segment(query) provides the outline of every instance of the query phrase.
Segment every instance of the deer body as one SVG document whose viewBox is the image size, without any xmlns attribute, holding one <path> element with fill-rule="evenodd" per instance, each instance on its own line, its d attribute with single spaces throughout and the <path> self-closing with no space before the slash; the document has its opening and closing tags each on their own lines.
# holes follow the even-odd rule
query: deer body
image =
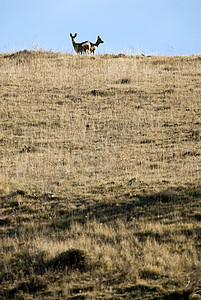
<svg viewBox="0 0 201 300">
<path fill-rule="evenodd" d="M 75 33 L 74 37 L 71 32 L 70 35 L 71 39 L 72 37 L 72 43 L 75 51 L 77 54 L 81 53 L 79 54 L 86 53 L 88 51 L 89 53 L 91 45 L 90 42 L 86 41 L 87 42 L 77 43 L 76 43 L 75 39 L 77 35 L 77 33 Z"/>
<path fill-rule="evenodd" d="M 98 35 L 97 42 L 95 44 L 91 42 L 90 43 L 90 53 L 94 54 L 98 47 L 100 43 L 104 43 L 104 41 L 102 41 L 102 40 Z"/>
</svg>

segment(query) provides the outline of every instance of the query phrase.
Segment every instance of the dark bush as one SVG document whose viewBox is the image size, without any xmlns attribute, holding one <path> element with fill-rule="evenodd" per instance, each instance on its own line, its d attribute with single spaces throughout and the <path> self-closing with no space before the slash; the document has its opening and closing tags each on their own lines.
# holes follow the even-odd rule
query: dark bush
<svg viewBox="0 0 201 300">
<path fill-rule="evenodd" d="M 62 253 L 50 261 L 48 262 L 47 267 L 55 270 L 56 269 L 60 269 L 64 270 L 66 268 L 71 270 L 74 269 L 74 270 L 77 269 L 82 272 L 85 271 L 89 270 L 91 267 L 91 263 L 90 259 L 88 255 L 85 251 L 78 249 L 70 249 L 67 251 Z"/>
</svg>

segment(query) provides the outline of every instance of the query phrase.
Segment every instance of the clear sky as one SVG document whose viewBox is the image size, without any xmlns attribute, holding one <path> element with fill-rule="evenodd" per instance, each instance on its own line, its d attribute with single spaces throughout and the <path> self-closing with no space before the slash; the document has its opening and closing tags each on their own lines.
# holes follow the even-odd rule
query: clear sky
<svg viewBox="0 0 201 300">
<path fill-rule="evenodd" d="M 87 40 L 95 42 L 99 34 L 105 43 L 101 44 L 97 52 L 102 53 L 119 53 L 121 52 L 135 54 L 183 55 L 190 54 L 201 54 L 201 0 L 0 0 L 0 53 L 11 52 L 26 49 L 39 49 L 72 53 L 74 52 L 69 34 L 70 32 L 78 34 L 76 41 L 81 42 Z"/>
</svg>

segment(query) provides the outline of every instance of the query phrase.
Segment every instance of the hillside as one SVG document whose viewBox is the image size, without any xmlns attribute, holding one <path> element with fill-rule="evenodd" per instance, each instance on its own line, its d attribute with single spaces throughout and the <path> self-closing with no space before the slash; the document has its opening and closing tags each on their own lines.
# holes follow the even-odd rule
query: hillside
<svg viewBox="0 0 201 300">
<path fill-rule="evenodd" d="M 0 55 L 0 103 L 0 233 L 1 239 L 0 274 L 0 299 L 191 299 L 201 299 L 201 221 L 201 181 L 200 177 L 201 163 L 201 56 L 165 57 L 155 56 L 112 54 L 85 56 L 49 52 L 24 50 L 20 52 Z"/>
</svg>

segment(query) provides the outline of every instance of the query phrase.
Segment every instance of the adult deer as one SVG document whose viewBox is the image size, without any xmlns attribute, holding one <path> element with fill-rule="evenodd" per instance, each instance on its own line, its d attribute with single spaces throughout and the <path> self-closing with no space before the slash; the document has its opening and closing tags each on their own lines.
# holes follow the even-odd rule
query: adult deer
<svg viewBox="0 0 201 300">
<path fill-rule="evenodd" d="M 71 39 L 72 37 L 72 43 L 75 51 L 78 55 L 79 53 L 82 54 L 87 52 L 89 53 L 91 47 L 91 43 L 88 41 L 87 41 L 80 43 L 76 43 L 75 39 L 77 35 L 77 33 L 75 33 L 74 37 L 71 32 L 70 34 Z"/>
</svg>

